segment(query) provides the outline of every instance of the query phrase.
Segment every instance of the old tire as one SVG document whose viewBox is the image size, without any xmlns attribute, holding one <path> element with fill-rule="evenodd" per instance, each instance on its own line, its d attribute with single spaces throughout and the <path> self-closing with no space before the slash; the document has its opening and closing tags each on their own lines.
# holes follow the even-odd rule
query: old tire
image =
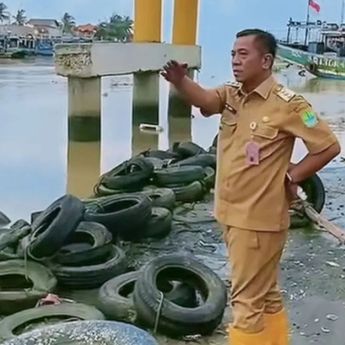
<svg viewBox="0 0 345 345">
<path fill-rule="evenodd" d="M 101 223 L 115 236 L 119 236 L 125 240 L 129 240 L 136 238 L 140 235 L 141 228 L 147 224 L 150 218 L 152 209 L 152 201 L 146 196 L 140 193 L 130 194 L 116 195 L 88 204 L 87 207 L 84 218 L 85 221 L 91 221 Z"/>
<path fill-rule="evenodd" d="M 200 166 L 204 168 L 208 167 L 212 167 L 215 168 L 216 166 L 216 156 L 208 153 L 209 154 L 201 154 L 187 158 L 171 165 L 172 166 L 190 166 L 188 165 L 196 166 Z"/>
<path fill-rule="evenodd" d="M 198 180 L 202 180 L 205 176 L 204 169 L 199 166 L 183 166 L 179 167 L 171 167 L 157 171 L 155 173 L 155 181 L 157 186 L 161 186 L 178 185 L 187 184 Z"/>
<path fill-rule="evenodd" d="M 136 282 L 141 273 L 140 271 L 134 271 L 119 276 L 106 282 L 99 290 L 98 303 L 99 308 L 109 319 L 130 322 L 134 321 L 136 313 L 132 296 Z M 190 286 L 186 284 L 176 283 L 172 284 L 168 282 L 158 282 L 160 290 L 162 291 L 167 299 L 181 306 L 188 307 L 194 307 L 196 304 L 196 294 L 194 289 Z"/>
<path fill-rule="evenodd" d="M 167 188 L 155 188 L 145 187 L 142 192 L 145 195 L 149 197 L 152 201 L 152 206 L 155 207 L 163 207 L 172 211 L 174 208 L 176 200 L 175 194 L 174 193 L 171 189 Z"/>
<path fill-rule="evenodd" d="M 101 224 L 93 222 L 81 222 L 73 235 L 69 240 L 52 259 L 55 262 L 62 265 L 77 265 L 81 266 L 104 258 L 109 255 L 112 247 L 111 243 L 112 241 L 112 236 L 105 226 Z"/>
<path fill-rule="evenodd" d="M 319 174 L 315 174 L 301 183 L 301 186 L 305 192 L 307 196 L 307 200 L 311 203 L 315 210 L 319 213 L 321 213 L 325 203 L 325 198 L 326 198 L 324 185 L 323 185 L 322 181 L 318 175 Z"/>
<path fill-rule="evenodd" d="M 79 199 L 71 195 L 65 195 L 54 202 L 36 218 L 32 225 L 32 234 L 30 238 L 29 253 L 34 258 L 38 258 L 49 257 L 55 254 L 63 245 L 73 233 L 82 219 L 84 211 L 84 205 Z"/>
<path fill-rule="evenodd" d="M 173 186 L 169 187 L 174 191 L 176 197 L 176 201 L 182 202 L 185 203 L 191 203 L 196 202 L 202 200 L 205 194 L 205 192 L 202 183 L 198 181 L 195 181 L 191 183 L 186 185 L 180 186 Z"/>
<path fill-rule="evenodd" d="M 111 196 L 117 194 L 121 194 L 125 192 L 122 190 L 107 188 L 104 184 L 100 183 L 102 184 L 97 184 L 94 189 L 94 194 L 96 197 L 100 197 Z M 138 190 L 140 190 L 139 188 Z"/>
<path fill-rule="evenodd" d="M 0 227 L 6 226 L 11 223 L 11 221 L 8 217 L 7 215 L 0 211 Z"/>
<path fill-rule="evenodd" d="M 191 285 L 203 295 L 204 303 L 194 308 L 187 308 L 179 306 L 166 299 L 163 299 L 158 325 L 158 331 L 173 337 L 187 335 L 200 334 L 204 335 L 211 334 L 218 326 L 221 323 L 227 302 L 227 291 L 225 285 L 213 271 L 190 255 L 182 255 L 174 254 L 155 258 L 141 269 L 141 274 L 136 282 L 133 297 L 135 306 L 137 313 L 137 321 L 146 327 L 153 328 L 155 324 L 156 315 L 161 301 L 161 294 L 157 287 L 156 282 L 160 275 L 169 280 L 179 280 Z"/>
<path fill-rule="evenodd" d="M 162 238 L 167 236 L 171 232 L 172 228 L 172 215 L 171 211 L 165 208 L 159 207 L 152 207 L 152 213 L 151 218 L 148 223 L 145 227 L 142 234 L 142 238 Z"/>
<path fill-rule="evenodd" d="M 155 339 L 147 332 L 139 328 L 132 325 L 118 322 L 104 321 L 77 321 L 50 326 L 35 330 L 24 334 L 16 338 L 10 339 L 1 345 L 47 345 L 51 344 L 58 345 L 72 345 L 91 344 L 114 345 L 158 345 Z"/>
<path fill-rule="evenodd" d="M 136 157 L 124 162 L 102 176 L 100 180 L 100 183 L 109 189 L 126 191 L 127 192 L 140 190 L 148 181 L 151 177 L 154 169 L 154 165 L 143 157 Z"/>
<path fill-rule="evenodd" d="M 167 151 L 159 150 L 149 150 L 141 153 L 141 155 L 143 155 L 145 157 L 157 158 L 163 160 L 169 160 L 177 158 L 178 156 L 176 153 Z"/>
<path fill-rule="evenodd" d="M 91 306 L 77 303 L 64 303 L 59 305 L 48 305 L 25 310 L 9 316 L 0 321 L 0 338 L 3 340 L 14 338 L 19 335 L 14 333 L 18 328 L 31 323 L 36 320 L 43 319 L 47 319 L 53 317 L 75 318 L 81 320 L 104 320 L 105 318 L 102 312 Z"/>
<path fill-rule="evenodd" d="M 34 223 L 34 222 L 43 211 L 34 211 L 36 212 L 32 212 L 30 216 L 30 220 L 31 224 Z"/>
<path fill-rule="evenodd" d="M 86 266 L 64 266 L 51 263 L 50 267 L 53 273 L 56 277 L 60 286 L 69 287 L 75 289 L 91 289 L 100 287 L 104 282 L 125 272 L 127 268 L 127 260 L 125 254 L 121 248 L 113 245 L 109 256 L 101 262 Z"/>
<path fill-rule="evenodd" d="M 292 229 L 299 229 L 304 228 L 310 225 L 311 223 L 311 222 L 308 217 L 304 215 L 299 215 L 298 213 L 294 213 L 290 215 L 290 224 L 289 228 Z"/>
<path fill-rule="evenodd" d="M 166 164 L 164 160 L 159 158 L 153 157 L 146 157 L 146 160 L 152 163 L 154 168 L 154 170 L 158 170 L 162 169 L 165 165 Z"/>
<path fill-rule="evenodd" d="M 216 175 L 216 171 L 211 167 L 206 167 L 205 170 L 205 175 L 206 175 L 204 179 L 203 178 L 203 182 L 208 190 L 212 188 L 214 188 L 215 184 Z"/>
<path fill-rule="evenodd" d="M 203 148 L 196 144 L 192 142 L 181 142 L 183 143 L 179 143 L 174 150 L 175 150 L 178 155 L 183 158 L 186 158 L 206 153 L 206 152 Z"/>
<path fill-rule="evenodd" d="M 25 262 L 24 260 L 11 260 L 9 261 L 0 262 L 0 280 L 2 287 L 0 291 L 0 314 L 11 314 L 18 311 L 29 308 L 34 307 L 38 300 L 42 298 L 47 294 L 54 291 L 58 282 L 50 269 L 38 263 L 30 261 Z M 32 287 L 21 290 L 10 290 L 8 291 L 3 287 L 5 275 L 11 277 L 15 276 L 22 276 L 24 280 L 26 275 L 32 283 Z"/>
<path fill-rule="evenodd" d="M 17 244 L 21 239 L 25 237 L 31 233 L 31 227 L 29 226 L 25 226 L 23 227 L 18 227 L 7 229 L 4 231 L 0 233 L 0 251 L 1 251 L 9 247 L 11 247 Z"/>
</svg>

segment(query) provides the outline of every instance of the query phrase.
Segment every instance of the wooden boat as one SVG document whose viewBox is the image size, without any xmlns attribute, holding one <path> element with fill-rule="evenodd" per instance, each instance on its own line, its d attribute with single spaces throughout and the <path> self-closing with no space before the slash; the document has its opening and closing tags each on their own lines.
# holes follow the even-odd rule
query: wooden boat
<svg viewBox="0 0 345 345">
<path fill-rule="evenodd" d="M 310 22 L 310 15 L 308 9 L 307 20 L 303 22 L 294 21 L 290 18 L 288 25 L 287 40 L 280 40 L 278 44 L 278 59 L 300 66 L 315 76 L 322 78 L 328 78 L 345 80 L 345 24 L 343 24 L 345 7 L 343 1 L 341 20 L 341 24 L 323 22 L 319 20 L 314 22 Z M 299 33 L 305 31 L 304 37 L 304 41 L 300 41 Z M 308 0 L 309 4 L 311 0 Z"/>
<path fill-rule="evenodd" d="M 286 62 L 298 65 L 302 67 L 312 74 L 318 77 L 325 78 L 340 79 L 345 80 L 345 57 L 334 56 L 333 54 L 316 54 L 306 51 L 281 44 L 278 47 L 278 57 Z"/>
<path fill-rule="evenodd" d="M 27 54 L 24 50 L 16 50 L 12 51 L 0 51 L 0 58 L 5 59 L 20 59 L 24 58 Z"/>
</svg>

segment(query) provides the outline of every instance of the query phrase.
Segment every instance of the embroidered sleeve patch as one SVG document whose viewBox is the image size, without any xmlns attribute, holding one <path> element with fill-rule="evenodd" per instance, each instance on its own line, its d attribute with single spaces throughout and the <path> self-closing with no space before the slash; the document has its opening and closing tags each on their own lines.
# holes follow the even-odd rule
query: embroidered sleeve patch
<svg viewBox="0 0 345 345">
<path fill-rule="evenodd" d="M 307 126 L 308 128 L 312 128 L 314 127 L 318 124 L 318 120 L 317 116 L 314 112 L 308 111 L 307 111 L 302 114 L 302 120 L 306 127 Z"/>
</svg>

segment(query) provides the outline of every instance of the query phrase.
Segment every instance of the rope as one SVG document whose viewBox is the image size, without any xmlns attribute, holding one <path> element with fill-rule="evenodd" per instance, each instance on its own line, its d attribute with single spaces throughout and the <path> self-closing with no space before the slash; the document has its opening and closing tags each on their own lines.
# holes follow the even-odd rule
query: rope
<svg viewBox="0 0 345 345">
<path fill-rule="evenodd" d="M 164 295 L 163 292 L 159 291 L 160 293 L 160 297 L 159 304 L 156 315 L 154 329 L 154 333 L 157 333 L 158 326 L 162 308 L 164 299 Z"/>
<path fill-rule="evenodd" d="M 28 282 L 29 281 L 28 270 L 28 259 L 29 245 L 27 245 L 24 249 L 24 264 L 25 278 Z"/>
</svg>

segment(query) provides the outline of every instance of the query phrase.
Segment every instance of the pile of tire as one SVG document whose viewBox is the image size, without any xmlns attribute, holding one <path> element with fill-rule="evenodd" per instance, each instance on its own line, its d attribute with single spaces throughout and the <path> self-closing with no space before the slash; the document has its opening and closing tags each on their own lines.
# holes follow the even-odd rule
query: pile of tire
<svg viewBox="0 0 345 345">
<path fill-rule="evenodd" d="M 143 193 L 110 196 L 98 201 L 96 210 L 94 203 L 86 204 L 73 195 L 66 195 L 56 200 L 43 211 L 33 214 L 31 224 L 22 220 L 0 230 L 0 315 L 7 315 L 0 323 L 0 340 L 7 340 L 15 336 L 15 331 L 37 320 L 54 319 L 54 323 L 67 319 L 88 320 L 111 320 L 131 322 L 142 328 L 153 329 L 158 332 L 175 337 L 186 335 L 212 333 L 221 322 L 227 302 L 226 286 L 213 271 L 191 255 L 177 254 L 156 257 L 139 270 L 132 272 L 128 266 L 129 259 L 120 239 L 138 237 L 138 228 L 146 236 L 157 235 L 157 225 L 152 222 L 154 212 L 160 217 L 159 210 L 170 210 L 152 206 L 152 200 Z M 63 303 L 36 307 L 48 294 L 56 293 L 59 289 L 80 290 L 98 289 L 98 300 L 94 306 L 80 303 Z M 112 212 L 113 208 L 120 209 L 125 210 L 130 209 L 129 213 Z"/>
<path fill-rule="evenodd" d="M 172 226 L 172 214 L 177 203 L 201 201 L 214 185 L 216 172 L 216 148 L 214 144 L 207 152 L 195 143 L 178 143 L 166 151 L 147 151 L 121 164 L 100 177 L 93 197 L 83 200 L 71 195 L 65 195 L 56 200 L 44 210 L 32 214 L 30 223 L 20 220 L 9 226 L 10 220 L 0 212 L 0 315 L 7 315 L 0 323 L 0 341 L 10 339 L 27 325 L 37 320 L 53 318 L 55 323 L 67 318 L 81 320 L 110 320 L 130 323 L 174 337 L 198 334 L 211 334 L 221 322 L 227 302 L 226 287 L 215 273 L 191 255 L 177 254 L 158 256 L 136 271 L 130 269 L 123 241 L 136 242 L 151 238 L 163 238 L 170 233 Z M 98 298 L 95 306 L 79 303 L 65 303 L 37 307 L 38 303 L 49 294 L 60 291 L 60 289 L 79 290 L 96 289 Z M 324 206 L 325 190 L 319 177 L 315 175 L 302 184 L 312 205 L 319 213 Z M 295 213 L 292 217 L 292 227 L 302 227 L 307 220 Z M 10 344 L 22 344 L 18 339 Z"/>
<path fill-rule="evenodd" d="M 171 148 L 165 151 L 159 150 L 150 150 L 143 152 L 137 156 L 123 163 L 101 176 L 94 188 L 94 194 L 95 198 L 104 196 L 132 192 L 144 192 L 155 199 L 159 193 L 167 193 L 167 189 L 174 193 L 176 202 L 187 203 L 201 201 L 210 190 L 214 187 L 216 174 L 217 136 L 213 140 L 211 147 L 206 150 L 192 142 L 175 143 Z M 305 181 L 301 185 L 306 193 L 309 201 L 317 212 L 321 212 L 325 203 L 325 189 L 321 180 L 317 173 Z M 302 228 L 310 225 L 310 221 L 303 213 L 295 209 L 290 209 L 290 228 Z M 171 197 L 170 210 L 174 206 L 171 193 Z M 164 192 L 160 189 L 164 188 Z M 156 195 L 152 193 L 155 191 Z"/>
<path fill-rule="evenodd" d="M 172 190 L 175 196 L 175 201 L 185 203 L 201 201 L 214 185 L 215 180 L 216 158 L 215 154 L 206 151 L 195 143 L 189 142 L 175 144 L 170 150 L 163 151 L 161 150 L 151 150 L 140 153 L 139 155 L 124 162 L 102 175 L 94 188 L 95 197 L 100 197 L 110 195 L 143 191 L 148 191 L 162 188 Z"/>
</svg>

